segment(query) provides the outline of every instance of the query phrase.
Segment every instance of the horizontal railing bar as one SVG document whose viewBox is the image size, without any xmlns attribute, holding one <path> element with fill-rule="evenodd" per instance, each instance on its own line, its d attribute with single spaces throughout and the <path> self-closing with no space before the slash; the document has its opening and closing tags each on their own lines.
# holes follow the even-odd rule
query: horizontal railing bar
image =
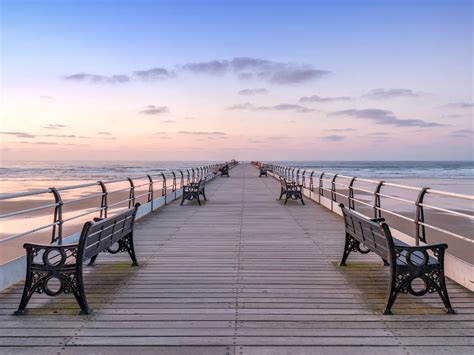
<svg viewBox="0 0 474 355">
<path fill-rule="evenodd" d="M 361 188 L 354 186 L 351 188 L 354 190 L 365 192 L 371 195 L 374 195 L 375 193 L 376 192 L 372 191 Z"/>
<path fill-rule="evenodd" d="M 83 197 L 70 200 L 63 201 L 63 205 L 65 205 L 73 203 L 82 201 L 93 198 L 100 197 L 105 195 L 105 193 L 99 193 L 97 194 L 91 195 Z"/>
<path fill-rule="evenodd" d="M 0 214 L 0 218 L 3 218 L 10 217 L 26 213 L 32 212 L 43 209 L 47 208 L 54 207 L 58 206 L 57 202 L 52 204 L 44 205 L 41 206 L 28 209 L 17 211 L 1 215 Z"/>
<path fill-rule="evenodd" d="M 471 215 L 460 212 L 455 211 L 447 209 L 445 209 L 440 207 L 434 206 L 427 204 L 421 203 L 420 206 L 426 207 L 432 209 L 433 209 L 451 214 L 456 215 L 463 217 L 469 218 L 470 219 L 474 219 L 474 215 Z"/>
<path fill-rule="evenodd" d="M 373 208 L 373 204 L 372 206 L 370 203 L 363 201 L 360 200 L 355 198 L 351 198 L 349 199 L 358 203 L 360 203 L 369 207 Z"/>
<path fill-rule="evenodd" d="M 148 191 L 142 194 L 136 195 L 134 196 L 135 198 L 136 199 L 140 197 L 149 195 L 150 194 Z"/>
<path fill-rule="evenodd" d="M 128 199 L 122 200 L 113 204 L 108 204 L 108 207 L 112 207 L 117 205 L 125 203 L 130 201 L 134 199 L 129 198 Z"/>
<path fill-rule="evenodd" d="M 84 188 L 86 187 L 99 186 L 99 184 L 96 180 L 95 182 L 87 183 L 83 184 L 73 185 L 56 188 L 57 191 L 66 191 L 76 189 Z"/>
<path fill-rule="evenodd" d="M 419 191 L 418 192 L 422 190 L 422 188 L 420 188 L 409 186 L 397 184 L 393 183 L 383 182 L 383 186 L 395 187 L 398 188 L 415 191 Z"/>
<path fill-rule="evenodd" d="M 2 243 L 16 239 L 17 239 L 26 235 L 31 234 L 44 229 L 52 227 L 59 224 L 59 222 L 55 222 L 41 227 L 35 228 L 31 230 L 5 238 L 0 240 L 0 244 Z"/>
<path fill-rule="evenodd" d="M 63 223 L 66 222 L 82 217 L 86 215 L 100 211 L 105 209 L 105 207 L 100 207 L 93 210 L 77 215 L 64 219 L 63 218 Z"/>
<path fill-rule="evenodd" d="M 378 210 L 398 217 L 414 223 L 415 221 L 415 220 L 405 216 L 389 210 L 384 209 L 380 207 L 374 207 Z"/>
<path fill-rule="evenodd" d="M 429 189 L 428 188 L 427 193 L 439 195 L 439 196 L 454 197 L 469 200 L 474 200 L 474 196 L 467 195 L 455 193 L 444 191 Z"/>
<path fill-rule="evenodd" d="M 51 193 L 51 189 L 38 189 L 40 190 L 35 190 L 24 192 L 14 193 L 0 194 L 0 200 L 3 200 L 15 198 L 32 196 L 42 194 L 47 194 Z"/>
<path fill-rule="evenodd" d="M 108 191 L 108 194 L 119 192 L 128 191 L 130 191 L 131 187 L 129 185 L 128 187 L 121 189 L 116 190 Z"/>
<path fill-rule="evenodd" d="M 474 242 L 474 240 L 472 239 L 467 238 L 458 234 L 448 231 L 443 229 L 423 222 L 419 222 L 420 225 L 424 226 L 429 228 L 452 236 L 463 240 L 469 243 L 473 244 Z"/>
<path fill-rule="evenodd" d="M 390 199 L 391 199 L 407 203 L 412 204 L 415 208 L 415 202 L 402 198 L 391 195 L 388 195 L 380 193 L 375 193 L 376 195 Z"/>
</svg>

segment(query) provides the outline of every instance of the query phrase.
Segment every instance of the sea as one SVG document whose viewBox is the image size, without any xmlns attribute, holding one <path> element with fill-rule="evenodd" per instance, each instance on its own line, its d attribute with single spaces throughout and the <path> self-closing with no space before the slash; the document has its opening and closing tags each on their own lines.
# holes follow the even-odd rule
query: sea
<svg viewBox="0 0 474 355">
<path fill-rule="evenodd" d="M 0 193 L 7 193 L 44 187 L 51 187 L 52 183 L 63 186 L 70 182 L 106 180 L 157 174 L 172 169 L 180 169 L 217 163 L 213 161 L 53 161 L 2 161 L 0 165 Z M 277 161 L 273 163 L 305 169 L 378 180 L 392 181 L 417 186 L 436 185 L 435 188 L 441 188 L 448 191 L 469 194 L 474 194 L 474 161 Z"/>
</svg>

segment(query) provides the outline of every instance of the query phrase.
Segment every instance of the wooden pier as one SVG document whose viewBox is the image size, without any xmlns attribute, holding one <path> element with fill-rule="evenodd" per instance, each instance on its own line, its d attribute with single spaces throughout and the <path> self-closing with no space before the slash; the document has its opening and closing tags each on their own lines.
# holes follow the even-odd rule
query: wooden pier
<svg viewBox="0 0 474 355">
<path fill-rule="evenodd" d="M 200 208 L 194 201 L 179 207 L 179 202 L 174 202 L 140 220 L 136 226 L 135 239 L 140 267 L 132 268 L 128 255 L 100 255 L 94 267 L 86 267 L 87 298 L 95 311 L 92 316 L 78 316 L 78 306 L 70 294 L 52 298 L 34 295 L 29 305 L 30 311 L 26 316 L 12 316 L 20 299 L 22 286 L 18 285 L 0 293 L 0 354 L 186 354 L 234 355 L 261 354 L 406 354 L 431 353 L 472 354 L 474 343 L 474 294 L 452 282 L 447 283 L 452 303 L 458 314 L 448 315 L 444 313 L 441 300 L 436 294 L 419 298 L 402 294 L 394 305 L 394 316 L 382 316 L 388 274 L 378 256 L 352 255 L 346 268 L 337 266 L 343 249 L 344 232 L 341 218 L 309 200 L 304 207 L 298 202 L 290 202 L 285 206 L 278 201 L 279 183 L 272 178 L 258 178 L 258 171 L 250 165 L 240 165 L 230 171 L 231 178 L 217 178 L 206 187 L 208 200 Z"/>
</svg>

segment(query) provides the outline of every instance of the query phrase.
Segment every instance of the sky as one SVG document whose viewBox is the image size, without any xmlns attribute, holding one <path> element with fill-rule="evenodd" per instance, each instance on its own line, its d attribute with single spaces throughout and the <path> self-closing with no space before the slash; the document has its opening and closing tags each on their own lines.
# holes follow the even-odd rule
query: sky
<svg viewBox="0 0 474 355">
<path fill-rule="evenodd" d="M 469 0 L 388 0 L 242 1 L 160 0 L 43 1 L 1 0 L 0 60 L 1 93 L 0 158 L 4 160 L 241 160 L 473 160 L 473 2 Z"/>
</svg>

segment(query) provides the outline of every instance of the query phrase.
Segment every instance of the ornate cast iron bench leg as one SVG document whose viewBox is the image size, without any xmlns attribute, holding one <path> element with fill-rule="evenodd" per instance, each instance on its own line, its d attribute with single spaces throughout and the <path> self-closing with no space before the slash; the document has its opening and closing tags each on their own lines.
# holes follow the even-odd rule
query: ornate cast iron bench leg
<svg viewBox="0 0 474 355">
<path fill-rule="evenodd" d="M 432 293 L 437 292 L 443 302 L 448 314 L 456 314 L 451 305 L 445 282 L 444 269 L 444 254 L 447 244 L 439 244 L 437 245 L 429 245 L 420 247 L 402 246 L 395 246 L 395 253 L 398 260 L 402 252 L 406 252 L 405 257 L 407 265 L 392 265 L 390 276 L 390 290 L 386 302 L 384 314 L 388 315 L 392 314 L 391 309 L 399 293 L 409 293 L 417 297 L 423 296 L 427 293 Z M 416 279 L 421 279 L 424 283 L 424 287 L 419 290 L 414 290 L 411 283 Z M 430 257 L 426 251 L 431 250 L 437 259 L 438 264 L 429 264 Z M 414 263 L 410 258 L 416 251 L 418 256 L 423 255 L 422 262 Z"/>
<path fill-rule="evenodd" d="M 133 238 L 133 232 L 126 237 L 122 239 L 117 243 L 119 243 L 120 251 L 124 252 L 127 251 L 132 261 L 132 266 L 138 266 L 138 263 L 135 252 Z"/>
<path fill-rule="evenodd" d="M 26 308 L 29 301 L 34 293 L 44 293 L 52 297 L 65 293 L 73 293 L 73 294 L 81 309 L 80 314 L 91 314 L 92 310 L 88 305 L 84 290 L 82 271 L 82 262 L 71 264 L 65 264 L 68 258 L 67 251 L 72 252 L 71 257 L 76 258 L 77 246 L 45 246 L 30 244 L 24 244 L 27 251 L 27 270 L 25 284 L 21 301 L 17 311 L 13 314 L 20 315 L 26 313 Z M 54 279 L 59 281 L 61 286 L 56 290 L 51 290 L 48 285 L 49 280 Z M 43 264 L 39 263 L 34 263 L 34 259 L 40 252 L 43 252 Z M 60 253 L 54 255 L 61 258 L 52 262 L 49 258 L 49 254 L 53 251 Z"/>
</svg>

